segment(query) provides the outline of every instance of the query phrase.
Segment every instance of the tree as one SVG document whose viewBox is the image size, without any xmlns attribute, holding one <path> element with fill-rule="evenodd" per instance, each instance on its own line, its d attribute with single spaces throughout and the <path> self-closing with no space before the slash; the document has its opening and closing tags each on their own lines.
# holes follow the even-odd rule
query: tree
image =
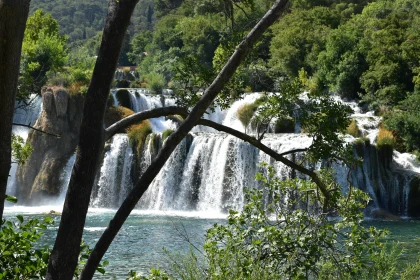
<svg viewBox="0 0 420 280">
<path fill-rule="evenodd" d="M 0 41 L 0 97 L 1 101 L 0 106 L 0 195 L 0 222 L 3 217 L 4 202 L 6 195 L 7 182 L 11 165 L 11 140 L 12 122 L 14 109 L 15 99 L 17 92 L 17 87 L 20 59 L 25 26 L 29 11 L 29 6 L 30 0 L 0 0 L 0 38 L 2 38 Z"/>
<path fill-rule="evenodd" d="M 67 59 L 65 43 L 66 43 L 66 37 L 59 34 L 59 26 L 57 21 L 52 18 L 51 14 L 46 14 L 41 10 L 37 10 L 33 15 L 29 17 L 22 46 L 22 55 L 21 76 L 19 88 L 19 97 L 22 99 L 33 93 L 39 93 L 41 88 L 45 83 L 47 78 L 48 71 L 55 72 L 61 69 L 64 65 Z"/>
<path fill-rule="evenodd" d="M 85 98 L 84 110 L 76 159 L 67 192 L 59 228 L 53 249 L 50 257 L 46 279 L 71 279 L 77 264 L 81 240 L 95 175 L 98 167 L 99 158 L 104 146 L 103 120 L 108 97 L 124 38 L 134 9 L 139 0 L 110 0 L 108 13 L 102 39 L 101 45 L 89 88 Z"/>
</svg>

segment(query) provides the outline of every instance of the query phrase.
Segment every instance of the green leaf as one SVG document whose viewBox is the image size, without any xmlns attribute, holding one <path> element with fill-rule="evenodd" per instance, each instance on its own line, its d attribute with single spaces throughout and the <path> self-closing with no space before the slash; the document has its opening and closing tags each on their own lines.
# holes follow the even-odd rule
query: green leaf
<svg viewBox="0 0 420 280">
<path fill-rule="evenodd" d="M 16 216 L 18 220 L 22 223 L 23 223 L 23 219 L 24 220 L 22 215 L 18 215 Z"/>
<path fill-rule="evenodd" d="M 17 203 L 18 201 L 18 199 L 16 197 L 7 195 L 6 196 L 5 200 L 12 203 Z"/>
<path fill-rule="evenodd" d="M 99 268 L 95 269 L 102 274 L 105 274 L 105 269 L 97 267 Z"/>
</svg>

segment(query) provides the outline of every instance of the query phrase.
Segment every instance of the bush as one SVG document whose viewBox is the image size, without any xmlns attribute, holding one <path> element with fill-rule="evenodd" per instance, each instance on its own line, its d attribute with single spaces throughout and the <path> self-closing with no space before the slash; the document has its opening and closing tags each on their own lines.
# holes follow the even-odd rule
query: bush
<svg viewBox="0 0 420 280">
<path fill-rule="evenodd" d="M 40 246 L 36 244 L 39 240 L 48 226 L 52 226 L 54 222 L 52 218 L 47 215 L 43 220 L 33 219 L 29 219 L 25 221 L 23 216 L 18 214 L 16 223 L 5 219 L 2 220 L 0 230 L 0 279 L 45 279 L 49 257 L 51 250 L 47 247 L 40 248 Z M 82 241 L 80 249 L 79 263 L 74 273 L 75 278 L 77 279 L 91 251 L 89 247 Z M 104 267 L 109 263 L 103 260 L 96 270 L 104 275 L 105 272 Z M 11 197 L 7 197 L 7 200 L 17 202 L 16 198 Z"/>
<path fill-rule="evenodd" d="M 377 139 L 376 146 L 380 149 L 384 148 L 388 148 L 392 150 L 395 144 L 395 138 L 392 133 L 392 132 L 386 129 L 382 128 L 379 131 Z"/>
<path fill-rule="evenodd" d="M 82 96 L 86 94 L 88 89 L 88 88 L 84 83 L 80 82 L 72 82 L 68 87 L 68 91 L 70 96 L 78 96 L 78 95 Z"/>
<path fill-rule="evenodd" d="M 149 120 L 146 120 L 136 125 L 133 125 L 128 128 L 128 136 L 130 140 L 130 142 L 133 148 L 138 153 L 136 154 L 140 154 L 146 139 L 148 135 L 152 133 L 152 130 L 151 125 Z"/>
<path fill-rule="evenodd" d="M 240 107 L 237 112 L 237 115 L 239 120 L 243 125 L 245 127 L 245 131 L 246 133 L 246 129 L 250 123 L 251 119 L 253 118 L 254 114 L 258 107 L 259 106 L 255 103 L 250 103 L 252 104 L 245 104 Z"/>
<path fill-rule="evenodd" d="M 50 252 L 48 248 L 35 249 L 34 244 L 39 240 L 42 235 L 42 230 L 46 229 L 48 225 L 52 225 L 53 221 L 51 217 L 47 217 L 41 221 L 37 219 L 24 221 L 23 216 L 17 215 L 18 222 L 14 223 L 10 221 L 3 220 L 1 225 L 0 236 L 0 265 L 1 269 L 0 274 L 0 279 L 41 279 L 45 276 Z"/>
<path fill-rule="evenodd" d="M 144 84 L 139 80 L 134 80 L 136 81 L 133 81 L 130 85 L 131 88 L 143 88 Z"/>
<path fill-rule="evenodd" d="M 357 124 L 356 120 L 352 120 L 348 127 L 347 126 L 346 133 L 354 137 L 355 138 L 359 137 L 360 133 L 360 131 Z"/>
<path fill-rule="evenodd" d="M 274 130 L 275 133 L 291 133 L 295 132 L 295 120 L 291 117 L 288 117 L 284 118 L 280 118 L 275 121 L 275 125 Z"/>
<path fill-rule="evenodd" d="M 104 120 L 105 126 L 108 127 L 113 124 L 133 114 L 135 113 L 131 110 L 127 108 L 120 106 L 114 107 L 116 106 L 111 106 L 106 109 Z"/>
<path fill-rule="evenodd" d="M 263 183 L 264 189 L 251 189 L 245 194 L 247 203 L 241 213 L 231 210 L 225 225 L 217 225 L 207 231 L 202 262 L 191 252 L 183 261 L 180 257 L 171 258 L 172 267 L 176 274 L 172 276 L 154 269 L 147 279 L 292 279 L 397 279 L 401 273 L 397 268 L 396 261 L 400 253 L 395 245 L 390 246 L 382 241 L 387 232 L 373 227 L 367 228 L 362 226 L 363 216 L 361 210 L 370 199 L 368 195 L 357 189 L 353 189 L 348 196 L 343 195 L 334 180 L 334 173 L 323 170 L 320 175 L 322 180 L 329 189 L 331 196 L 329 211 L 341 217 L 333 222 L 321 210 L 324 202 L 318 198 L 316 186 L 312 182 L 299 179 L 285 181 L 274 176 L 274 169 L 268 168 L 268 175 L 257 174 L 257 179 Z M 420 263 L 407 268 L 403 275 L 408 275 L 408 279 L 418 279 Z M 268 194 L 270 194 L 270 202 L 266 204 Z"/>
<path fill-rule="evenodd" d="M 161 94 L 163 89 L 165 86 L 165 79 L 163 75 L 158 73 L 152 72 L 153 73 L 149 73 L 146 77 L 147 83 L 147 87 L 151 89 L 152 93 L 157 94 Z"/>
</svg>

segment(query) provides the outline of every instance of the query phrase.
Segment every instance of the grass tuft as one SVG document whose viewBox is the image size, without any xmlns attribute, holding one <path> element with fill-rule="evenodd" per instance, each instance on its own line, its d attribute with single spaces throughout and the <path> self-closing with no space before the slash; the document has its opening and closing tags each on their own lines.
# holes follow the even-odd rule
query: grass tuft
<svg viewBox="0 0 420 280">
<path fill-rule="evenodd" d="M 130 126 L 128 130 L 128 136 L 130 140 L 132 147 L 136 150 L 137 154 L 140 154 L 146 139 L 148 135 L 152 133 L 152 130 L 151 125 L 149 120 L 145 120 L 138 124 Z"/>
<path fill-rule="evenodd" d="M 352 120 L 348 127 L 347 126 L 346 133 L 356 138 L 360 136 L 360 131 L 357 124 L 356 120 Z"/>
<path fill-rule="evenodd" d="M 393 148 L 395 144 L 395 138 L 392 132 L 386 129 L 382 128 L 379 131 L 377 139 L 376 145 L 379 149 L 387 147 L 393 149 Z"/>
</svg>

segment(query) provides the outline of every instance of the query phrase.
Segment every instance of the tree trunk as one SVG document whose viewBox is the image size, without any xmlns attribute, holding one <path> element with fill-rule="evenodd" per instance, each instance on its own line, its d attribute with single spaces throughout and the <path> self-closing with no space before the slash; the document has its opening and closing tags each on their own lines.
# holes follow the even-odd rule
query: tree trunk
<svg viewBox="0 0 420 280">
<path fill-rule="evenodd" d="M 103 122 L 106 104 L 111 84 L 116 68 L 124 37 L 129 24 L 132 13 L 139 0 L 110 0 L 101 45 L 89 88 L 85 99 L 84 112 L 76 158 L 64 204 L 60 225 L 56 239 L 49 261 L 47 275 L 47 279 L 72 279 L 77 264 L 81 240 L 95 175 L 99 162 L 99 158 L 104 146 L 104 135 Z"/>
<path fill-rule="evenodd" d="M 0 223 L 3 217 L 4 204 L 9 173 L 11 165 L 11 136 L 14 107 L 17 88 L 20 61 L 22 44 L 27 19 L 29 11 L 30 0 L 0 0 Z"/>
<path fill-rule="evenodd" d="M 214 81 L 205 92 L 202 97 L 182 124 L 166 141 L 163 147 L 156 158 L 141 177 L 139 181 L 124 201 L 93 250 L 82 273 L 80 279 L 91 279 L 100 261 L 125 221 L 139 200 L 150 184 L 159 172 L 176 147 L 189 132 L 197 123 L 222 89 L 234 73 L 241 62 L 249 52 L 251 48 L 261 36 L 277 19 L 284 10 L 288 1 L 286 0 L 277 0 L 273 6 L 241 43 Z"/>
</svg>

